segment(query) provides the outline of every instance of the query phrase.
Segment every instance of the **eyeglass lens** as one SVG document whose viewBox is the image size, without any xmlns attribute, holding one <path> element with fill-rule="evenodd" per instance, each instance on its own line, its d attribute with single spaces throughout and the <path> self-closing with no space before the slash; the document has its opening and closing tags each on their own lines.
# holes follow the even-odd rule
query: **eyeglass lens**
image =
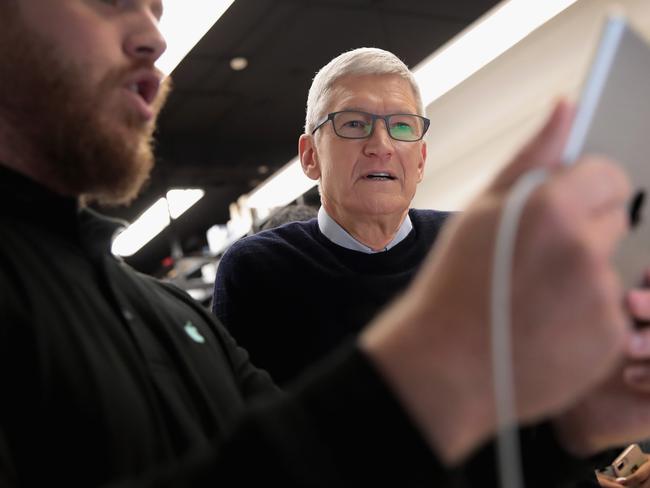
<svg viewBox="0 0 650 488">
<path fill-rule="evenodd" d="M 372 115 L 362 112 L 346 111 L 337 113 L 333 118 L 333 122 L 335 131 L 339 136 L 347 138 L 366 138 L 371 134 L 374 121 Z M 388 130 L 391 137 L 397 140 L 408 141 L 414 141 L 422 138 L 424 127 L 424 123 L 422 119 L 415 115 L 398 115 L 388 115 Z"/>
</svg>

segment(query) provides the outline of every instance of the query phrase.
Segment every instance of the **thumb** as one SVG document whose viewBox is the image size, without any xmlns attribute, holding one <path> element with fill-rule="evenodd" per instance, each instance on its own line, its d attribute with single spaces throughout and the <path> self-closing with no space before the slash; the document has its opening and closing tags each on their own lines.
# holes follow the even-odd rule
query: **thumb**
<svg viewBox="0 0 650 488">
<path fill-rule="evenodd" d="M 508 188 L 524 173 L 532 169 L 540 167 L 550 168 L 560 166 L 561 158 L 570 130 L 574 115 L 574 106 L 565 99 L 560 99 L 556 103 L 554 108 L 543 127 L 539 131 L 519 152 L 511 163 L 506 166 L 497 176 L 493 184 L 493 189 L 502 190 Z"/>
</svg>

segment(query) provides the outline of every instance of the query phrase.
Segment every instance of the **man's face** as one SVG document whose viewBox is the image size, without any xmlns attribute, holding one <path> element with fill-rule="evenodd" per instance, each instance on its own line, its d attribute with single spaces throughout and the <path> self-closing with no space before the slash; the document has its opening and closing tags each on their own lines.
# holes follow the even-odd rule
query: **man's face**
<svg viewBox="0 0 650 488">
<path fill-rule="evenodd" d="M 0 57 L 5 75 L 0 78 L 0 117 L 11 125 L 35 152 L 29 156 L 39 162 L 23 161 L 25 165 L 36 164 L 50 186 L 63 194 L 86 196 L 104 203 L 120 203 L 132 199 L 149 175 L 153 162 L 151 139 L 157 114 L 162 104 L 161 76 L 152 65 L 165 49 L 165 43 L 156 27 L 162 11 L 160 0 L 103 1 L 99 0 L 18 0 L 13 8 L 13 12 L 0 33 Z"/>
<path fill-rule="evenodd" d="M 303 136 L 301 156 L 303 167 L 309 177 L 320 180 L 321 200 L 327 211 L 335 218 L 342 215 L 348 218 L 371 218 L 389 214 L 402 215 L 407 211 L 414 196 L 417 185 L 422 179 L 427 148 L 423 141 L 404 142 L 391 139 L 382 120 L 378 120 L 369 139 L 342 139 L 335 134 L 331 122 L 327 123 L 312 136 Z M 327 109 L 327 113 L 345 110 L 358 110 L 381 115 L 400 113 L 418 114 L 417 104 L 408 80 L 395 75 L 366 75 L 341 78 L 334 84 Z M 372 176 L 378 174 L 388 174 L 389 178 Z"/>
</svg>

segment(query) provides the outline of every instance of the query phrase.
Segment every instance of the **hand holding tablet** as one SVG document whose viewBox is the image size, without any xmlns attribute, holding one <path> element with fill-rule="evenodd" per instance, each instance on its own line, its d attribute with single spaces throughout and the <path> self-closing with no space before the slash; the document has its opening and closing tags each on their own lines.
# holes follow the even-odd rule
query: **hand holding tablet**
<svg viewBox="0 0 650 488">
<path fill-rule="evenodd" d="M 624 16 L 612 16 L 607 21 L 603 29 L 600 41 L 582 92 L 573 126 L 563 157 L 564 164 L 572 164 L 582 154 L 602 155 L 614 159 L 624 166 L 634 186 L 629 208 L 630 216 L 630 233 L 622 242 L 615 257 L 615 262 L 620 272 L 625 287 L 629 289 L 641 285 L 644 271 L 650 261 L 650 217 L 648 213 L 650 182 L 650 45 L 630 27 Z"/>
</svg>

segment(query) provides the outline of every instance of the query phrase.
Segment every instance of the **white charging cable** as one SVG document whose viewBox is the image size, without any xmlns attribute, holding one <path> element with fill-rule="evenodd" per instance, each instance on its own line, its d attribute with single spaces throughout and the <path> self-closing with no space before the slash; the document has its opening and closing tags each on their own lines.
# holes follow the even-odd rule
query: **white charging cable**
<svg viewBox="0 0 650 488">
<path fill-rule="evenodd" d="M 498 226 L 494 252 L 491 288 L 491 321 L 492 357 L 497 423 L 498 427 L 497 442 L 498 470 L 502 488 L 524 488 L 524 483 L 516 414 L 516 398 L 513 374 L 513 358 L 511 340 L 512 329 L 511 322 L 511 278 L 516 245 L 517 233 L 522 213 L 529 198 L 533 191 L 547 179 L 547 172 L 543 169 L 537 169 L 526 173 L 518 179 L 507 196 Z"/>
</svg>

